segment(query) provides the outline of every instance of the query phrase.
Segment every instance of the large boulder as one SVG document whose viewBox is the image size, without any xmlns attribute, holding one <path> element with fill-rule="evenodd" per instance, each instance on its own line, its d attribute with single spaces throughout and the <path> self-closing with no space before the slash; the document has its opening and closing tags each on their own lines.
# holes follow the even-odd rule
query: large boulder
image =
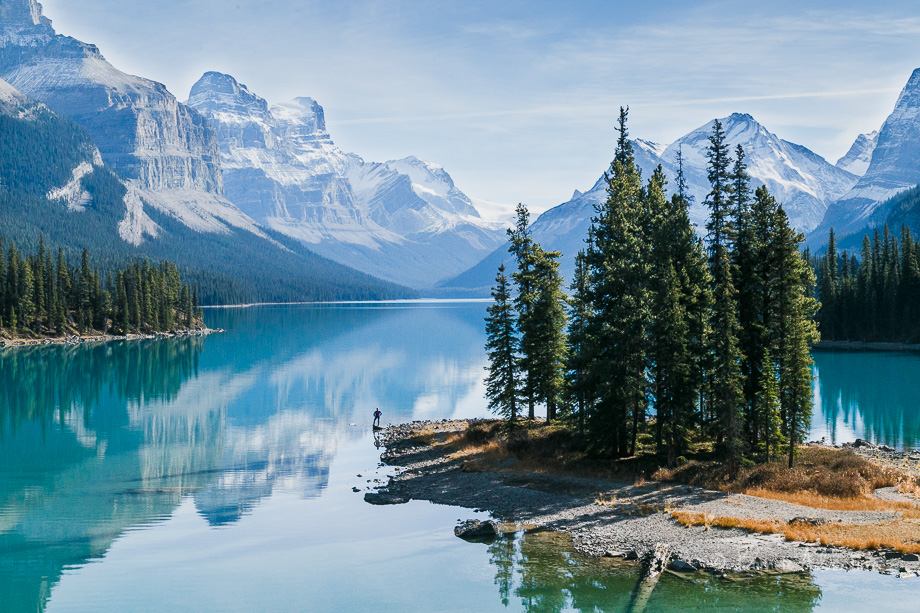
<svg viewBox="0 0 920 613">
<path fill-rule="evenodd" d="M 499 530 L 497 525 L 494 521 L 488 520 L 483 522 L 478 520 L 466 520 L 457 525 L 454 530 L 456 536 L 465 540 L 475 542 L 487 542 L 495 539 L 499 534 Z"/>
</svg>

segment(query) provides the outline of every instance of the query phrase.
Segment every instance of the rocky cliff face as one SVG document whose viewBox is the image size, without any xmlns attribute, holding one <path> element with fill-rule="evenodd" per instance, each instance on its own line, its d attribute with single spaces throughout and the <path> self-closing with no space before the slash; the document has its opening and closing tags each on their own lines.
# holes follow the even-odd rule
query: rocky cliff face
<svg viewBox="0 0 920 613">
<path fill-rule="evenodd" d="M 877 130 L 867 134 L 860 134 L 855 141 L 847 153 L 837 161 L 836 166 L 853 174 L 860 177 L 865 175 L 870 164 L 872 156 L 878 141 L 879 132 Z"/>
<path fill-rule="evenodd" d="M 868 168 L 857 184 L 827 211 L 825 218 L 815 233 L 815 239 L 820 240 L 832 226 L 839 236 L 860 230 L 867 225 L 875 225 L 881 223 L 889 212 L 881 204 L 901 192 L 920 183 L 920 99 L 920 69 L 916 69 L 901 93 L 893 111 L 880 129 Z"/>
<path fill-rule="evenodd" d="M 263 225 L 301 241 L 320 254 L 376 276 L 421 288 L 467 268 L 505 240 L 501 228 L 480 219 L 476 209 L 443 169 L 413 157 L 382 163 L 371 163 L 337 148 L 327 130 L 322 107 L 309 97 L 271 106 L 229 75 L 209 71 L 193 86 L 187 104 L 208 118 L 219 139 L 226 195 L 235 205 Z"/>
<path fill-rule="evenodd" d="M 122 73 L 109 64 L 94 45 L 56 34 L 38 3 L 33 0 L 1 0 L 0 9 L 0 76 L 25 95 L 42 102 L 55 112 L 70 118 L 87 129 L 99 148 L 104 161 L 129 181 L 128 214 L 122 224 L 122 237 L 138 245 L 156 227 L 143 210 L 145 206 L 152 206 L 203 232 L 226 232 L 230 226 L 260 232 L 253 223 L 222 198 L 223 187 L 218 143 L 206 120 L 194 111 L 179 103 L 161 84 Z"/>
</svg>

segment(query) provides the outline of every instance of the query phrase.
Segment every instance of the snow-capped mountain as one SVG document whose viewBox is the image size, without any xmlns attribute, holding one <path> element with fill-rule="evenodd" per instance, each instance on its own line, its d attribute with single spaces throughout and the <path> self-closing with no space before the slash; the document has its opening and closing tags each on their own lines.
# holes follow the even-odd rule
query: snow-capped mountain
<svg viewBox="0 0 920 613">
<path fill-rule="evenodd" d="M 343 152 L 333 142 L 327 130 L 322 107 L 309 97 L 271 106 L 230 75 L 209 71 L 193 86 L 187 104 L 207 117 L 219 138 L 226 197 L 261 224 L 307 244 L 311 250 L 376 276 L 421 288 L 468 268 L 505 240 L 501 225 L 482 220 L 469 198 L 455 186 L 450 176 L 440 167 L 413 157 L 381 163 L 366 162 L 356 155 Z"/>
<path fill-rule="evenodd" d="M 784 207 L 793 225 L 804 232 L 810 230 L 819 224 L 828 206 L 851 188 L 859 178 L 845 170 L 833 166 L 821 157 L 804 147 L 781 139 L 771 133 L 749 115 L 736 113 L 720 120 L 733 157 L 735 148 L 739 144 L 744 148 L 752 189 L 764 183 Z M 702 231 L 709 213 L 703 202 L 710 189 L 707 174 L 707 150 L 715 119 L 666 146 L 639 139 L 632 141 L 636 163 L 646 182 L 659 163 L 672 183 L 676 176 L 678 150 L 682 154 L 684 172 L 692 202 L 690 210 L 691 221 Z M 603 176 L 586 192 L 576 190 L 572 199 L 544 213 L 532 225 L 533 237 L 546 248 L 562 251 L 561 272 L 568 281 L 574 270 L 574 256 L 584 245 L 595 204 L 606 199 L 606 182 Z M 443 286 L 470 289 L 487 287 L 492 283 L 497 267 L 509 257 L 502 247 L 471 269 L 454 278 L 444 282 Z"/>
<path fill-rule="evenodd" d="M 145 211 L 151 206 L 200 232 L 228 233 L 232 227 L 263 235 L 260 229 L 221 195 L 223 189 L 217 142 L 204 119 L 177 101 L 162 84 L 122 73 L 106 61 L 96 46 L 56 34 L 37 0 L 1 0 L 0 14 L 0 76 L 25 95 L 42 102 L 55 112 L 70 118 L 87 129 L 101 151 L 103 160 L 128 180 L 127 213 L 120 226 L 121 236 L 128 242 L 139 244 L 147 237 L 157 237 L 158 226 Z"/>
<path fill-rule="evenodd" d="M 867 170 L 854 187 L 829 208 L 819 228 L 814 233 L 815 241 L 826 237 L 827 232 L 832 226 L 839 236 L 858 231 L 869 225 L 877 225 L 883 222 L 889 211 L 879 210 L 883 203 L 897 194 L 920 183 L 920 99 L 920 68 L 913 73 L 901 93 L 893 111 L 879 131 Z"/>
<path fill-rule="evenodd" d="M 836 166 L 851 173 L 860 177 L 864 176 L 869 166 L 874 151 L 878 141 L 878 130 L 865 134 L 860 134 L 846 154 L 837 161 Z"/>
</svg>

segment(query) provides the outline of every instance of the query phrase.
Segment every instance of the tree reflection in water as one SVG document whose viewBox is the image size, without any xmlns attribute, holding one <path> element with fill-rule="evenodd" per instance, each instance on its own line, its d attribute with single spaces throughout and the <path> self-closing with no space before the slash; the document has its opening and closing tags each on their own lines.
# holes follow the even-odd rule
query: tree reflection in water
<svg viewBox="0 0 920 613">
<path fill-rule="evenodd" d="M 518 534 L 497 539 L 489 547 L 490 560 L 495 569 L 495 581 L 502 604 L 508 609 L 538 612 L 585 611 L 629 611 L 633 592 L 641 576 L 639 565 L 619 559 L 591 558 L 573 552 L 569 535 L 547 532 Z M 807 612 L 814 610 L 821 598 L 821 591 L 809 574 L 791 575 L 762 574 L 718 576 L 703 573 L 679 574 L 665 572 L 648 602 L 647 611 L 706 612 L 714 610 Z"/>
</svg>

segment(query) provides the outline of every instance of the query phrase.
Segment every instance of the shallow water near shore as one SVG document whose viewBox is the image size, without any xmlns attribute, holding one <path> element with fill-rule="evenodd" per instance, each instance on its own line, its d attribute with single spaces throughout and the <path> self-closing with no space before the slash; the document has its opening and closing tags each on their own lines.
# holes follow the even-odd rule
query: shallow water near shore
<svg viewBox="0 0 920 613">
<path fill-rule="evenodd" d="M 416 501 L 396 506 L 371 506 L 362 494 L 383 483 L 392 467 L 381 467 L 371 423 L 374 407 L 381 407 L 384 424 L 420 419 L 487 416 L 482 381 L 484 363 L 483 302 L 319 304 L 207 310 L 206 323 L 227 332 L 204 337 L 0 350 L 0 611 L 328 611 L 333 610 L 510 611 L 627 610 L 639 576 L 635 566 L 576 555 L 560 535 L 518 535 L 487 544 L 466 543 L 452 535 L 456 521 L 486 514 Z M 841 443 L 858 437 L 899 447 L 916 447 L 920 434 L 920 358 L 912 354 L 829 353 L 815 353 L 817 402 L 811 436 Z M 820 571 L 799 576 L 713 577 L 664 575 L 648 602 L 647 611 L 730 610 L 914 610 L 920 594 L 920 579 L 903 580 L 868 572 Z"/>
</svg>

